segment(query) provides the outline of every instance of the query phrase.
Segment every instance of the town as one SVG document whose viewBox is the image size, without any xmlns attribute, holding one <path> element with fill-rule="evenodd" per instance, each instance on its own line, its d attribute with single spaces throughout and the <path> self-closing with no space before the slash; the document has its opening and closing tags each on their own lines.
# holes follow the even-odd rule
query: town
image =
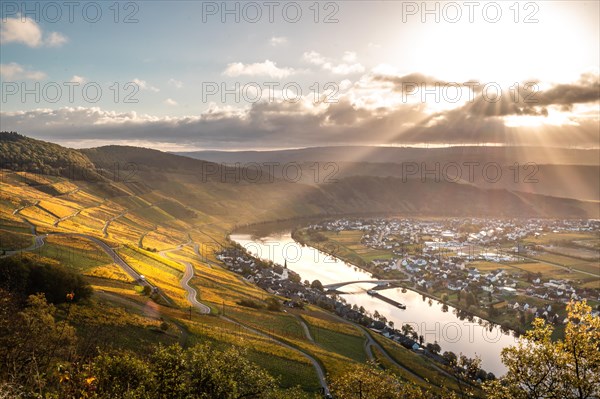
<svg viewBox="0 0 600 399">
<path fill-rule="evenodd" d="M 523 332 L 534 318 L 540 317 L 558 325 L 563 324 L 565 317 L 565 306 L 569 301 L 586 299 L 597 313 L 600 305 L 600 289 L 599 242 L 600 220 L 553 220 L 541 219 L 519 220 L 469 219 L 428 220 L 410 219 L 347 219 L 322 221 L 295 232 L 294 237 L 297 241 L 313 246 L 365 269 L 380 279 L 395 279 L 401 281 L 401 285 L 518 332 Z"/>
<path fill-rule="evenodd" d="M 475 359 L 469 358 L 461 354 L 457 356 L 453 351 L 443 351 L 437 342 L 425 343 L 424 337 L 415 330 L 411 324 L 405 324 L 396 329 L 393 322 L 388 320 L 376 310 L 372 313 L 361 306 L 347 304 L 344 298 L 337 294 L 336 290 L 326 290 L 318 280 L 301 282 L 301 277 L 293 271 L 288 269 L 286 264 L 282 265 L 256 258 L 251 255 L 241 246 L 234 243 L 233 247 L 223 249 L 216 256 L 228 269 L 240 275 L 247 281 L 254 283 L 269 293 L 278 295 L 285 298 L 282 302 L 283 307 L 302 309 L 308 304 L 315 305 L 332 312 L 350 322 L 366 327 L 373 332 L 402 345 L 406 348 L 429 358 L 450 373 L 472 371 L 464 377 L 479 382 L 496 379 L 495 375 L 473 365 L 477 364 Z M 239 305 L 260 308 L 260 304 L 249 301 L 242 301 Z M 267 310 L 275 311 L 284 310 L 276 305 L 268 304 Z M 470 318 L 470 315 L 463 314 L 462 318 Z"/>
</svg>

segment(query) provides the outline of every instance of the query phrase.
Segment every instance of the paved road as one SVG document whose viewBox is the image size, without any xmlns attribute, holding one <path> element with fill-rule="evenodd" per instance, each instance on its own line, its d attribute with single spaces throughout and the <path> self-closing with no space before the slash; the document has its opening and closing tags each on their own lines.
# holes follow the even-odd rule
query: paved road
<svg viewBox="0 0 600 399">
<path fill-rule="evenodd" d="M 182 286 L 187 292 L 187 299 L 200 313 L 205 314 L 210 314 L 211 310 L 207 305 L 200 303 L 197 299 L 197 290 L 189 285 L 189 281 L 193 278 L 194 274 L 194 269 L 192 264 L 188 262 L 179 262 L 185 265 L 186 269 L 183 277 L 180 282 Z"/>
<path fill-rule="evenodd" d="M 229 318 L 225 316 L 219 316 L 224 320 L 237 325 L 243 328 L 256 334 L 266 338 L 300 354 L 309 360 L 313 366 L 317 374 L 317 376 L 325 394 L 329 394 L 330 392 L 326 380 L 325 376 L 325 372 L 321 365 L 315 358 L 301 350 L 298 349 L 290 345 L 253 328 L 247 326 L 239 322 Z"/>
<path fill-rule="evenodd" d="M 540 259 L 529 257 L 522 254 L 518 254 L 517 256 L 522 258 L 533 262 L 545 264 L 563 269 L 571 272 L 575 272 L 587 275 L 594 277 L 600 277 L 600 274 L 596 273 L 587 272 L 576 268 L 576 264 L 574 267 L 570 267 L 566 266 L 556 263 Z M 489 250 L 489 248 L 486 248 L 480 245 L 474 245 L 480 252 Z M 512 267 L 519 268 L 519 264 L 516 264 Z M 501 251 L 504 253 L 508 253 L 507 251 Z M 515 255 L 510 253 L 509 253 L 510 255 Z"/>
<path fill-rule="evenodd" d="M 31 207 L 37 206 L 40 202 L 41 201 L 37 200 L 32 204 L 29 204 L 19 207 L 13 211 L 13 215 L 15 215 L 19 214 L 22 210 L 26 208 Z"/>
<path fill-rule="evenodd" d="M 305 322 L 301 317 L 295 314 L 294 313 L 294 317 L 298 320 L 302 327 L 304 331 L 306 337 L 310 342 L 315 343 L 315 342 L 306 323 Z"/>
<path fill-rule="evenodd" d="M 231 323 L 238 325 L 243 328 L 277 343 L 280 345 L 299 353 L 310 361 L 314 368 L 321 385 L 325 393 L 329 395 L 329 390 L 325 376 L 325 371 L 316 359 L 310 355 L 288 344 L 270 336 L 260 331 L 247 326 L 221 315 L 221 318 Z M 135 280 L 140 281 L 141 275 L 121 258 L 114 250 L 103 241 L 95 237 L 78 233 L 50 233 L 54 235 L 65 235 L 76 236 L 88 239 L 96 244 L 118 265 Z M 193 266 L 188 262 L 181 262 L 187 267 L 181 282 L 182 286 L 188 293 L 187 299 L 203 314 L 211 313 L 209 307 L 197 301 L 196 297 L 197 291 L 188 284 L 194 274 Z M 39 244 L 38 248 L 44 245 L 44 240 L 47 235 L 39 235 L 35 237 L 35 245 Z M 173 249 L 159 252 L 159 254 L 167 259 L 166 252 L 178 250 L 182 248 L 184 244 Z M 147 285 L 154 289 L 159 289 L 144 279 L 141 284 Z M 158 291 L 159 293 L 168 303 L 173 303 L 170 298 Z M 310 335 L 308 331 L 305 332 Z"/>
<path fill-rule="evenodd" d="M 325 372 L 317 360 L 310 355 L 290 345 L 253 328 L 247 326 L 230 318 L 223 316 L 219 316 L 223 319 L 239 326 L 258 335 L 262 336 L 283 346 L 299 353 L 310 361 L 313 366 L 314 367 L 321 385 L 327 395 L 329 393 L 329 388 L 328 388 L 325 376 Z M 188 284 L 194 274 L 193 266 L 188 262 L 179 262 L 186 266 L 186 271 L 181 281 L 183 287 L 188 292 L 187 299 L 198 309 L 203 313 L 206 314 L 210 313 L 210 308 L 196 300 L 196 290 Z M 175 251 L 180 249 L 187 244 L 182 244 L 177 247 L 169 250 L 161 251 L 159 254 L 167 259 L 167 252 Z M 302 321 L 302 325 L 309 340 L 314 342 L 306 325 Z M 198 247 L 196 244 L 194 248 L 198 255 Z"/>
<path fill-rule="evenodd" d="M 115 220 L 126 215 L 129 211 L 130 210 L 126 210 L 111 218 L 106 221 L 104 226 L 103 227 L 102 232 L 104 236 L 104 237 L 108 237 L 108 229 L 111 223 Z"/>
<path fill-rule="evenodd" d="M 111 258 L 113 262 L 123 269 L 133 280 L 138 282 L 143 285 L 148 286 L 160 296 L 168 304 L 172 305 L 175 303 L 156 286 L 145 279 L 142 279 L 140 274 L 120 257 L 112 248 L 103 241 L 93 236 L 79 233 L 68 233 L 54 232 L 49 234 L 39 235 L 35 235 L 34 240 L 34 244 L 25 249 L 17 251 L 9 251 L 1 257 L 13 256 L 24 251 L 32 251 L 42 247 L 45 243 L 45 238 L 49 235 L 53 235 L 74 236 L 88 239 L 96 244 Z M 33 226 L 29 221 L 28 223 Z"/>
<path fill-rule="evenodd" d="M 211 310 L 208 306 L 202 303 L 197 300 L 197 290 L 189 284 L 190 280 L 194 277 L 194 269 L 192 264 L 188 262 L 174 260 L 169 258 L 166 253 L 179 250 L 184 246 L 190 244 L 190 242 L 179 245 L 172 249 L 161 251 L 158 254 L 164 258 L 172 260 L 184 265 L 185 269 L 184 275 L 180 281 L 181 286 L 185 289 L 187 293 L 186 298 L 191 304 L 195 308 L 202 314 L 210 314 Z"/>
<path fill-rule="evenodd" d="M 6 251 L 5 254 L 0 256 L 0 258 L 3 258 L 13 256 L 20 253 L 30 251 L 34 251 L 40 248 L 44 245 L 45 241 L 44 240 L 47 235 L 38 235 L 34 236 L 34 242 L 29 247 L 22 249 L 18 250 Z"/>
<path fill-rule="evenodd" d="M 593 273 L 584 271 L 576 268 L 576 264 L 574 267 L 569 267 L 559 264 L 535 258 L 531 258 L 526 256 L 520 255 L 519 256 L 523 258 L 531 261 L 545 264 L 564 269 L 571 272 L 575 272 L 587 275 L 594 277 L 600 277 L 600 274 Z M 518 264 L 516 264 L 515 267 L 518 267 Z"/>
<path fill-rule="evenodd" d="M 142 248 L 143 250 L 143 241 L 146 236 L 147 235 L 151 232 L 156 230 L 157 228 L 156 224 L 152 229 L 144 232 L 140 237 L 138 241 L 138 248 Z"/>
<path fill-rule="evenodd" d="M 55 227 L 57 227 L 59 223 L 60 223 L 71 218 L 78 216 L 79 214 L 83 209 L 79 209 L 70 215 L 60 218 L 55 221 L 53 225 Z"/>
<path fill-rule="evenodd" d="M 400 364 L 388 354 L 388 353 L 378 342 L 374 340 L 370 333 L 362 326 L 358 324 L 345 319 L 337 315 L 334 315 L 335 318 L 344 323 L 349 324 L 357 328 L 362 332 L 366 339 L 365 344 L 365 351 L 370 361 L 375 359 L 374 355 L 372 351 L 372 347 L 376 347 L 386 358 L 386 359 L 399 368 L 409 373 L 419 380 L 425 381 L 422 377 L 411 370 Z M 445 371 L 439 369 L 443 372 Z"/>
</svg>

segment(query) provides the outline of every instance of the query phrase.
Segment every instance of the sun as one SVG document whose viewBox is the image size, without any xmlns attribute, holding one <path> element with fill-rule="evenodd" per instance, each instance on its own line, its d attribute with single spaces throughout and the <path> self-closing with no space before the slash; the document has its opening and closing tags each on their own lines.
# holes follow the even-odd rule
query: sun
<svg viewBox="0 0 600 399">
<path fill-rule="evenodd" d="M 598 29 L 577 21 L 591 11 L 590 6 L 598 11 L 598 4 L 574 6 L 567 2 L 536 2 L 538 8 L 533 16 L 538 22 L 528 23 L 522 22 L 534 9 L 524 9 L 524 2 L 519 2 L 519 23 L 514 22 L 513 2 L 502 3 L 502 18 L 496 23 L 486 22 L 480 14 L 474 13 L 474 22 L 470 23 L 466 14 L 456 23 L 447 23 L 442 17 L 439 23 L 427 23 L 415 26 L 410 48 L 404 48 L 397 54 L 397 65 L 408 66 L 408 73 L 418 71 L 447 81 L 458 82 L 474 79 L 486 82 L 496 82 L 505 87 L 530 79 L 539 79 L 552 82 L 567 82 L 576 80 L 582 72 L 598 66 Z"/>
</svg>

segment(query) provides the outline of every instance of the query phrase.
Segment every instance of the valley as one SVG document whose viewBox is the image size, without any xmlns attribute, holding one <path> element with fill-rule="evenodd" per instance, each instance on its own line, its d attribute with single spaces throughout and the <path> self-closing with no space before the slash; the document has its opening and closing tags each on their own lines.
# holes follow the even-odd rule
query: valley
<svg viewBox="0 0 600 399">
<path fill-rule="evenodd" d="M 232 246 L 228 235 L 246 226 L 261 226 L 260 222 L 279 220 L 293 226 L 307 226 L 309 221 L 344 217 L 352 220 L 379 215 L 432 215 L 443 220 L 467 209 L 479 218 L 519 214 L 542 218 L 548 214 L 573 213 L 593 217 L 593 207 L 582 201 L 533 195 L 526 200 L 508 191 L 486 189 L 443 182 L 405 181 L 391 177 L 348 176 L 335 183 L 305 184 L 263 175 L 261 182 L 249 177 L 251 173 L 213 172 L 230 166 L 214 164 L 151 150 L 122 147 L 80 151 L 60 150 L 66 158 L 48 157 L 50 144 L 20 136 L 1 141 L 3 154 L 16 154 L 16 148 L 27 148 L 29 162 L 21 162 L 12 155 L 2 170 L 0 200 L 0 249 L 2 257 L 56 262 L 82 275 L 94 291 L 91 298 L 75 305 L 76 312 L 59 307 L 60 316 L 72 323 L 86 344 L 142 353 L 155 344 L 181 343 L 185 347 L 210 342 L 218 348 L 234 346 L 248 351 L 248 358 L 258 363 L 279 380 L 280 388 L 300 387 L 304 392 L 328 392 L 328 381 L 347 370 L 348 365 L 376 360 L 403 380 L 437 393 L 460 388 L 440 352 L 436 361 L 413 350 L 366 327 L 375 327 L 342 317 L 319 301 L 304 303 L 298 308 L 283 305 L 295 296 L 267 289 L 257 281 L 234 272 L 219 255 Z M 364 307 L 399 327 L 408 323 L 420 324 L 420 306 L 440 308 L 442 303 L 417 305 L 418 300 L 399 290 L 393 296 L 415 312 L 408 318 L 398 316 L 391 306 L 363 294 L 345 294 L 342 288 L 339 296 L 353 308 Z M 357 243 L 329 235 L 327 239 L 336 245 L 336 251 L 323 250 L 353 262 Z M 319 280 L 325 285 L 347 280 L 333 270 L 330 277 L 307 269 L 297 270 L 302 279 Z M 481 355 L 443 342 L 432 335 L 424 343 L 440 342 L 442 349 Z M 384 249 L 360 255 L 364 261 L 389 258 Z M 499 375 L 503 369 L 485 361 L 483 367 Z M 310 236 L 296 239 L 322 249 L 323 242 L 312 242 Z M 281 264 L 284 258 L 257 256 Z M 448 303 L 460 309 L 460 303 L 448 298 Z M 297 246 L 303 256 L 313 253 Z M 364 278 L 348 274 L 347 281 Z M 469 318 L 477 330 L 480 320 Z M 439 300 L 441 293 L 427 293 Z M 297 245 L 289 235 L 286 242 Z"/>
</svg>

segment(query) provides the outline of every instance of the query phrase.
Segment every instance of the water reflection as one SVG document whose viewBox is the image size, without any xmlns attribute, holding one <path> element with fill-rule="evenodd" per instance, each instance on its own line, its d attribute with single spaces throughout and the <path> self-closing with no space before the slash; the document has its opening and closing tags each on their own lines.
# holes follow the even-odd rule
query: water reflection
<svg viewBox="0 0 600 399">
<path fill-rule="evenodd" d="M 516 342 L 511 331 L 495 325 L 487 321 L 416 292 L 405 288 L 394 288 L 378 291 L 388 298 L 406 305 L 406 310 L 402 310 L 391 304 L 367 294 L 368 290 L 373 288 L 375 284 L 359 283 L 344 286 L 339 297 L 352 306 L 363 307 L 372 314 L 376 312 L 389 321 L 398 329 L 405 324 L 409 324 L 428 343 L 438 342 L 443 351 L 452 351 L 458 354 L 462 353 L 469 357 L 481 356 L 483 369 L 500 376 L 506 371 L 500 360 L 501 349 Z M 294 241 L 288 231 L 259 238 L 246 234 L 231 235 L 231 239 L 245 247 L 256 256 L 281 264 L 287 261 L 288 268 L 298 273 L 302 280 L 320 280 L 324 285 L 349 281 L 374 280 L 371 274 L 310 247 L 303 247 Z"/>
</svg>

